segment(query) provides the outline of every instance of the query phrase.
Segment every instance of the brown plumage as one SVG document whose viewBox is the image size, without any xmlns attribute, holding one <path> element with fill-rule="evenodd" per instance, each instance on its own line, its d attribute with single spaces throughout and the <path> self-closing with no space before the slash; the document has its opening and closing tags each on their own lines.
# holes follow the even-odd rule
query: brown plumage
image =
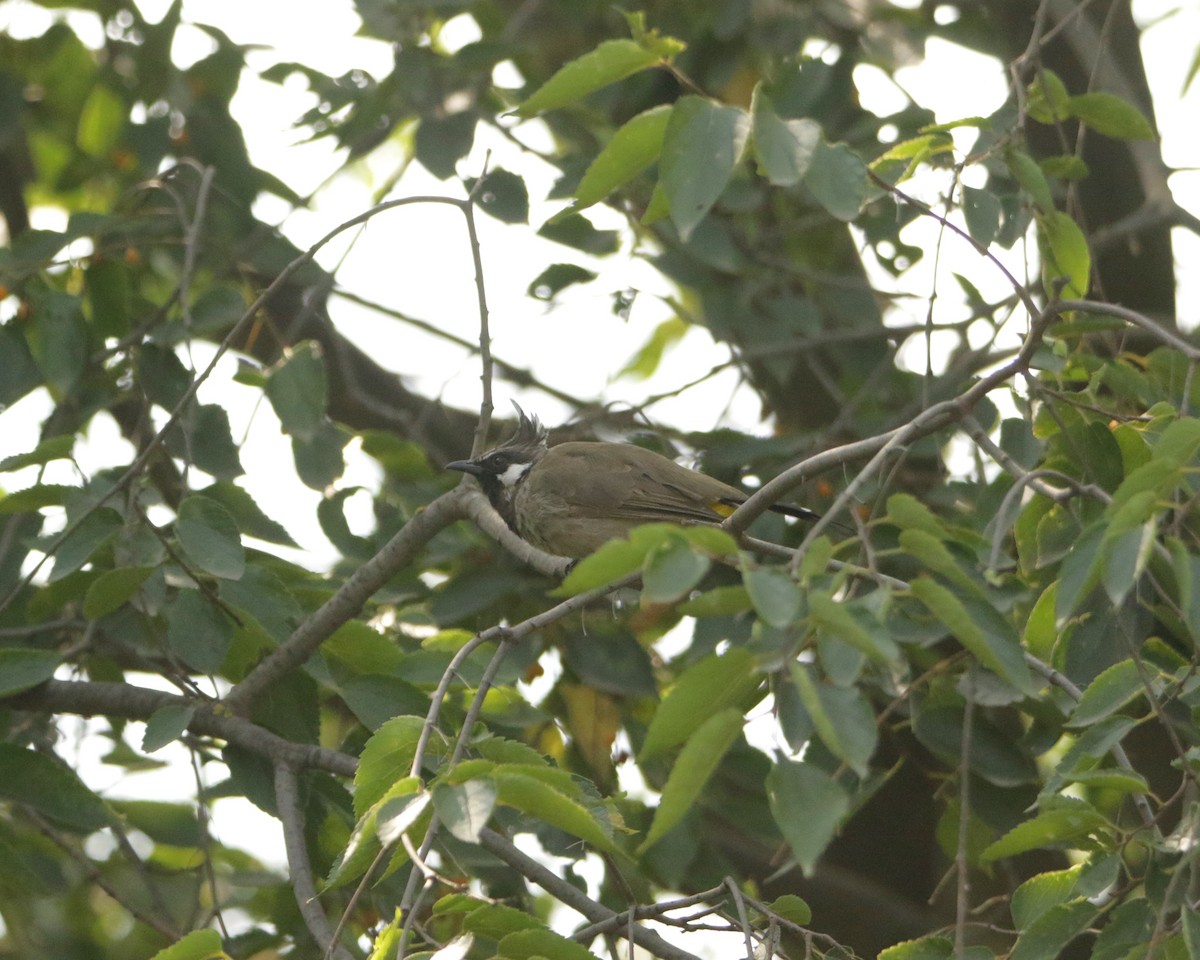
<svg viewBox="0 0 1200 960">
<path fill-rule="evenodd" d="M 681 465 L 653 451 L 627 444 L 600 442 L 568 442 L 548 448 L 545 429 L 522 412 L 516 434 L 500 446 L 474 460 L 452 462 L 446 467 L 475 475 L 493 505 L 517 534 L 545 552 L 576 558 L 586 556 L 611 539 L 625 537 L 632 528 L 649 522 L 718 523 L 748 497 L 744 491 Z M 806 519 L 817 518 L 811 511 L 787 505 L 772 505 L 773 511 Z"/>
</svg>

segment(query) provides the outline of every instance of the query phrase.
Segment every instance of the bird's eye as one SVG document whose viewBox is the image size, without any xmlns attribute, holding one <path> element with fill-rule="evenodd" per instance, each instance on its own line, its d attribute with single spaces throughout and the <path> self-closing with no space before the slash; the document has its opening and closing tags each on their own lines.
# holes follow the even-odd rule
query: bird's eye
<svg viewBox="0 0 1200 960">
<path fill-rule="evenodd" d="M 510 464 L 510 459 L 508 455 L 503 453 L 494 453 L 488 459 L 489 467 L 498 473 L 503 472 Z"/>
</svg>

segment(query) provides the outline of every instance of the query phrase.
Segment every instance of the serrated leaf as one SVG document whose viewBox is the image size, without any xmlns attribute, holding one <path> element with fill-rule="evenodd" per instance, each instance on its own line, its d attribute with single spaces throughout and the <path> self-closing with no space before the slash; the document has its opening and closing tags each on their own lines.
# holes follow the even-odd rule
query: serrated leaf
<svg viewBox="0 0 1200 960">
<path fill-rule="evenodd" d="M 1033 818 L 1019 824 L 986 848 L 981 855 L 983 860 L 989 861 L 1012 856 L 1049 845 L 1087 837 L 1094 832 L 1103 832 L 1111 829 L 1106 819 L 1091 805 L 1081 800 L 1070 800 L 1061 797 L 1054 806 L 1042 811 Z"/>
<path fill-rule="evenodd" d="M 878 739 L 874 713 L 856 688 L 839 687 L 816 681 L 808 665 L 792 662 L 791 674 L 800 698 L 812 719 L 817 732 L 827 748 L 861 777 L 865 776 Z"/>
<path fill-rule="evenodd" d="M 659 157 L 671 112 L 671 104 L 661 104 L 638 114 L 619 128 L 588 167 L 575 191 L 573 210 L 583 209 L 603 199 L 653 164 Z"/>
<path fill-rule="evenodd" d="M 245 555 L 237 525 L 227 510 L 220 504 L 206 497 L 192 494 L 181 503 L 178 511 L 175 530 L 180 545 L 190 562 L 203 572 L 219 578 L 235 580 L 241 577 L 245 569 Z"/>
<path fill-rule="evenodd" d="M 773 817 L 803 872 L 810 876 L 818 860 L 832 839 L 843 817 L 849 811 L 850 799 L 846 791 L 823 771 L 811 764 L 784 761 L 771 768 L 766 783 L 768 800 Z"/>
<path fill-rule="evenodd" d="M 639 850 L 645 851 L 656 843 L 684 818 L 719 765 L 726 752 L 741 732 L 743 720 L 741 710 L 729 708 L 717 712 L 708 717 L 686 741 L 670 772 L 649 830 Z"/>
<path fill-rule="evenodd" d="M 683 538 L 667 542 L 650 552 L 643 568 L 643 600 L 652 603 L 668 603 L 681 597 L 693 588 L 708 571 L 711 565 L 710 559 L 694 550 Z"/>
<path fill-rule="evenodd" d="M 845 143 L 827 144 L 822 140 L 814 150 L 811 162 L 804 178 L 805 184 L 814 197 L 828 213 L 836 219 L 849 223 L 857 217 L 867 195 L 867 169 L 865 163 Z"/>
<path fill-rule="evenodd" d="M 802 606 L 803 596 L 799 588 L 783 569 L 772 567 L 743 570 L 743 581 L 755 610 L 761 619 L 772 626 L 782 628 L 791 624 L 798 616 Z"/>
<path fill-rule="evenodd" d="M 736 706 L 741 707 L 743 701 L 756 689 L 760 682 L 753 655 L 741 648 L 732 648 L 722 655 L 710 655 L 692 665 L 680 676 L 656 711 L 639 754 L 641 760 L 655 756 L 686 740 L 713 712 Z"/>
<path fill-rule="evenodd" d="M 233 636 L 233 624 L 214 603 L 204 598 L 198 590 L 184 589 L 166 607 L 167 631 L 167 642 L 173 652 L 188 666 L 199 673 L 210 674 L 217 672 L 224 660 Z"/>
<path fill-rule="evenodd" d="M 322 423 L 326 408 L 328 388 L 325 368 L 319 345 L 312 341 L 304 341 L 293 348 L 283 362 L 272 371 L 266 382 L 265 393 L 280 421 L 282 430 L 287 434 L 305 441 L 311 441 Z"/>
<path fill-rule="evenodd" d="M 1072 712 L 1066 727 L 1088 727 L 1118 710 L 1146 691 L 1137 663 L 1130 659 L 1126 659 L 1105 669 L 1087 687 Z"/>
<path fill-rule="evenodd" d="M 954 955 L 954 943 L 945 937 L 929 936 L 897 943 L 881 951 L 876 960 L 950 960 Z"/>
<path fill-rule="evenodd" d="M 190 931 L 174 944 L 156 953 L 150 960 L 228 960 L 228 956 L 223 950 L 220 934 L 214 929 Z"/>
<path fill-rule="evenodd" d="M 31 648 L 7 647 L 0 649 L 0 697 L 5 697 L 31 688 L 51 678 L 58 666 L 62 661 L 62 657 L 54 651 Z"/>
<path fill-rule="evenodd" d="M 509 934 L 500 941 L 498 956 L 513 960 L 545 960 L 549 958 L 556 960 L 595 960 L 594 955 L 581 945 L 548 929 L 540 928 L 533 928 Z"/>
<path fill-rule="evenodd" d="M 39 443 L 33 450 L 26 453 L 8 456 L 0 460 L 0 472 L 11 472 L 33 465 L 42 465 L 60 459 L 66 459 L 72 456 L 75 439 L 75 435 L 70 433 L 51 437 Z"/>
<path fill-rule="evenodd" d="M 1067 944 L 1086 929 L 1099 912 L 1099 908 L 1083 898 L 1072 902 L 1054 906 L 1032 923 L 1028 929 L 1022 933 L 1009 956 L 1009 960 L 1050 960 L 1060 956 Z"/>
<path fill-rule="evenodd" d="M 475 778 L 459 785 L 437 784 L 433 791 L 434 806 L 440 820 L 457 839 L 469 843 L 477 842 L 480 831 L 485 827 L 496 804 L 497 792 L 495 784 L 487 778 Z"/>
<path fill-rule="evenodd" d="M 27 806 L 80 834 L 85 835 L 109 825 L 111 817 L 103 801 L 83 783 L 73 771 L 43 754 L 8 743 L 0 743 L 0 798 Z"/>
<path fill-rule="evenodd" d="M 899 654 L 899 648 L 881 623 L 864 626 L 856 612 L 862 611 L 849 603 L 840 603 L 827 593 L 813 589 L 807 594 L 809 621 L 831 635 L 847 643 L 877 663 L 884 664 L 892 662 Z"/>
<path fill-rule="evenodd" d="M 515 807 L 525 813 L 577 836 L 603 852 L 615 853 L 616 849 L 611 838 L 591 813 L 577 801 L 565 795 L 553 786 L 527 772 L 498 768 L 493 773 L 497 789 L 497 802 Z"/>
<path fill-rule="evenodd" d="M 998 616 L 988 617 L 995 613 L 981 603 L 974 606 L 973 612 L 951 591 L 928 577 L 920 576 L 911 582 L 910 587 L 914 595 L 924 603 L 943 625 L 983 664 L 1019 690 L 1028 693 L 1035 692 L 1015 634 L 1010 637 L 996 629 L 985 629 L 980 619 L 987 617 L 1000 622 Z"/>
<path fill-rule="evenodd" d="M 669 205 L 671 219 L 682 240 L 686 241 L 724 190 L 743 155 L 750 131 L 750 118 L 743 109 L 719 104 L 701 96 L 687 95 L 676 101 L 666 129 L 660 159 L 660 183 Z"/>
<path fill-rule="evenodd" d="M 1010 908 L 1016 929 L 1022 931 L 1050 909 L 1073 898 L 1077 882 L 1082 871 L 1082 864 L 1067 869 L 1042 873 L 1031 877 L 1019 885 L 1012 895 Z"/>
</svg>

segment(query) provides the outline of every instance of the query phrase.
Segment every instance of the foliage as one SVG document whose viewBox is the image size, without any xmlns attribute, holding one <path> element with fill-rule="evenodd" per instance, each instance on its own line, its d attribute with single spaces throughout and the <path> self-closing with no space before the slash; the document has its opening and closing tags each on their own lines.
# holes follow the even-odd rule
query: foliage
<svg viewBox="0 0 1200 960">
<path fill-rule="evenodd" d="M 625 15 L 603 4 L 438 3 L 425 6 L 356 0 L 364 34 L 396 46 L 390 74 L 333 77 L 294 62 L 261 71 L 273 83 L 300 77 L 317 96 L 296 127 L 338 145 L 350 176 L 382 145 L 446 182 L 446 197 L 391 196 L 302 251 L 256 212 L 259 197 L 304 203 L 281 178 L 252 164 L 230 107 L 248 51 L 207 25 L 212 53 L 181 69 L 169 57 L 183 18 L 178 1 L 155 23 L 123 3 L 76 4 L 105 27 L 97 50 L 64 18 L 27 40 L 0 35 L 0 206 L 10 235 L 0 259 L 0 420 L 43 402 L 39 443 L 0 462 L 0 946 L 15 957 L 592 956 L 630 937 L 655 957 L 692 957 L 716 928 L 727 954 L 923 957 L 1195 955 L 1200 559 L 1196 510 L 1200 347 L 1149 313 L 1162 295 L 1161 268 L 1133 250 L 1169 251 L 1169 223 L 1188 223 L 1165 198 L 1148 101 L 1097 87 L 1076 60 L 1105 15 L 1134 31 L 1124 6 L 1096 4 L 1047 33 L 1051 11 L 1006 0 L 911 10 L 890 6 L 655 2 Z M 579 262 L 533 264 L 529 297 L 552 303 L 566 287 L 604 283 L 596 266 L 631 252 L 676 286 L 675 314 L 628 351 L 631 377 L 686 362 L 678 344 L 694 328 L 723 345 L 774 436 L 660 429 L 726 479 L 773 478 L 719 530 L 648 525 L 567 570 L 507 532 L 475 487 L 437 469 L 469 445 L 475 418 L 414 392 L 338 329 L 326 303 L 339 278 L 316 260 L 326 242 L 389 210 L 432 202 L 455 208 L 471 241 L 481 214 L 530 230 L 529 171 L 476 167 L 476 140 L 534 138 L 547 130 L 555 147 L 526 161 L 555 170 L 558 212 L 537 230 Z M 866 63 L 893 75 L 932 36 L 976 47 L 1008 63 L 1019 85 L 996 114 L 936 123 L 931 103 L 879 117 L 858 104 L 855 68 Z M 241 486 L 244 453 L 216 387 L 238 383 L 266 402 L 291 444 L 295 474 L 322 498 L 317 517 L 338 558 L 319 572 L 296 559 L 294 532 Z M 182 744 L 198 783 L 191 802 L 132 800 L 89 781 L 67 717 L 98 717 L 85 745 L 131 777 Z M 244 797 L 284 824 L 288 876 L 214 835 L 209 814 L 221 797 Z M 913 289 L 915 222 L 937 223 L 943 244 L 983 255 L 934 296 Z M 379 466 L 369 533 L 349 522 L 346 462 L 357 450 Z M 494 380 L 565 396 L 490 352 L 480 279 L 484 436 Z M 569 397 L 583 435 L 633 426 L 594 397 Z M 97 469 L 85 468 L 86 435 L 103 421 L 129 442 Z M 800 496 L 825 517 L 813 527 L 760 517 L 768 503 Z M 938 339 L 945 362 L 916 373 L 896 353 Z M 467 14 L 480 38 L 453 51 L 442 41 L 447 18 Z M 894 304 L 915 293 L 928 299 L 928 323 L 897 326 Z M 32 227 L 30 209 L 65 211 L 62 229 Z M 587 219 L 600 204 L 624 218 L 618 233 Z M 1040 264 L 1037 278 L 1014 275 L 1015 251 Z M 1095 47 L 1142 76 L 1138 54 Z M 501 63 L 520 72 L 519 90 L 497 85 Z M 669 943 L 646 918 L 680 927 Z"/>
</svg>

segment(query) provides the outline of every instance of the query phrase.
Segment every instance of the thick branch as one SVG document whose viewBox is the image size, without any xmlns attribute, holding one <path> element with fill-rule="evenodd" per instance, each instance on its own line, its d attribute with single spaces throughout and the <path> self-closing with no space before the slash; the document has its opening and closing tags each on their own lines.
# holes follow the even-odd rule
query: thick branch
<svg viewBox="0 0 1200 960">
<path fill-rule="evenodd" d="M 276 807 L 283 826 L 287 856 L 293 889 L 300 912 L 309 931 L 317 942 L 325 957 L 332 957 L 336 960 L 351 960 L 351 954 L 336 941 L 334 932 L 320 904 L 305 844 L 303 812 L 299 801 L 299 787 L 295 770 L 288 763 L 277 763 L 275 767 L 275 787 Z"/>
<path fill-rule="evenodd" d="M 0 701 L 10 709 L 88 716 L 99 715 L 146 721 L 156 710 L 166 706 L 187 707 L 196 711 L 186 729 L 196 734 L 215 737 L 275 761 L 321 769 L 341 776 L 353 777 L 356 760 L 347 754 L 321 747 L 289 741 L 249 721 L 220 712 L 217 704 L 124 683 L 51 680 L 32 689 Z"/>
<path fill-rule="evenodd" d="M 283 644 L 270 654 L 233 688 L 225 699 L 226 706 L 235 712 L 245 713 L 258 695 L 285 674 L 304 663 L 336 630 L 359 613 L 371 596 L 399 571 L 411 563 L 432 537 L 450 524 L 464 517 L 465 490 L 459 488 L 438 498 L 413 516 L 377 554 L 359 568 L 330 599 L 304 621 Z"/>
</svg>

